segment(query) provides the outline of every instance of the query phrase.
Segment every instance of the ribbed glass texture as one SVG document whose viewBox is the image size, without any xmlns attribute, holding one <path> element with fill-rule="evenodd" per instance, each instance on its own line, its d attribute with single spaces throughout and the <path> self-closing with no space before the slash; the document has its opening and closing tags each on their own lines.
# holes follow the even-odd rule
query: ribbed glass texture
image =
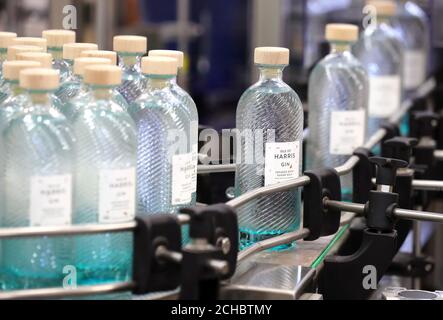
<svg viewBox="0 0 443 320">
<path fill-rule="evenodd" d="M 2 155 L 4 167 L 5 200 L 1 223 L 1 227 L 23 227 L 43 225 L 60 225 L 60 219 L 64 217 L 62 224 L 69 224 L 71 219 L 70 200 L 71 179 L 73 172 L 73 161 L 74 135 L 64 116 L 55 110 L 49 93 L 32 92 L 32 104 L 12 120 L 4 132 L 4 151 Z M 63 267 L 71 263 L 71 255 L 72 249 L 70 241 L 63 237 L 36 237 L 19 239 L 3 240 L 3 262 L 5 279 L 4 284 L 4 289 L 18 289 L 62 286 L 64 276 Z M 60 200 L 64 194 L 63 204 L 50 202 Z M 53 208 L 64 207 L 61 211 Z M 59 215 L 62 210 L 64 216 Z M 44 204 L 42 199 L 47 199 Z"/>
<path fill-rule="evenodd" d="M 332 141 L 332 143 L 353 144 L 357 141 L 346 140 L 352 138 L 357 139 L 361 138 L 365 139 L 369 88 L 367 73 L 360 63 L 348 50 L 349 46 L 342 51 L 334 51 L 317 64 L 310 76 L 308 98 L 308 122 L 309 134 L 306 153 L 306 169 L 312 169 L 341 166 L 347 160 L 352 153 L 346 155 L 347 149 L 331 153 L 331 137 L 334 136 L 332 130 L 343 130 L 347 129 L 352 131 L 353 137 L 342 136 L 343 140 Z M 342 176 L 342 193 L 345 199 L 350 199 L 352 192 L 352 175 Z M 332 119 L 331 115 L 335 112 L 343 112 L 346 111 L 362 111 L 352 113 L 340 125 L 331 123 Z M 362 120 L 361 126 L 355 124 Z M 364 119 L 360 119 L 363 113 Z"/>
<path fill-rule="evenodd" d="M 265 185 L 265 162 L 257 160 L 263 158 L 268 142 L 299 142 L 299 167 L 294 169 L 301 173 L 303 122 L 303 112 L 302 105 L 297 94 L 287 84 L 282 81 L 282 72 L 283 66 L 260 66 L 261 72 L 260 80 L 244 92 L 238 104 L 236 116 L 236 127 L 240 136 L 240 159 L 237 158 L 237 163 L 235 187 L 235 195 L 238 196 Z M 256 242 L 297 229 L 300 221 L 300 190 L 291 190 L 261 197 L 249 202 L 238 210 L 241 243 L 241 247 L 244 248 Z M 261 136 L 264 140 L 257 142 L 257 135 L 253 142 L 246 138 L 248 131 Z M 270 131 L 274 133 L 276 139 L 267 141 L 270 137 L 266 134 Z M 254 161 L 247 161 L 253 155 Z"/>
</svg>

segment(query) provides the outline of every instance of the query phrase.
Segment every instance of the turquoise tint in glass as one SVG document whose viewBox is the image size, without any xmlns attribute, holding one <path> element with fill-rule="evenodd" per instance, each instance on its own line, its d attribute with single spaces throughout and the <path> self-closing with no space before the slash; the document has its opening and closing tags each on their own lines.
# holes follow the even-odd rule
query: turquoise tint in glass
<svg viewBox="0 0 443 320">
<path fill-rule="evenodd" d="M 75 157 L 76 162 L 75 171 L 75 193 L 74 224 L 101 224 L 125 222 L 133 220 L 135 215 L 136 201 L 136 165 L 137 139 L 135 124 L 129 115 L 115 99 L 115 85 L 96 85 L 91 85 L 90 99 L 76 107 L 76 113 L 72 120 L 72 126 L 77 139 Z M 89 284 L 118 281 L 130 281 L 132 272 L 132 232 L 77 237 L 75 244 L 75 263 L 78 274 L 78 280 L 80 284 Z"/>
<path fill-rule="evenodd" d="M 308 170 L 329 167 L 337 167 L 343 164 L 352 155 L 354 150 L 364 144 L 366 134 L 367 112 L 369 87 L 366 71 L 350 51 L 351 42 L 331 42 L 331 53 L 318 63 L 311 73 L 308 88 L 308 102 L 309 106 L 308 119 L 309 134 L 306 153 L 306 166 Z M 341 178 L 342 186 L 342 195 L 345 200 L 352 200 L 352 175 L 348 175 Z M 354 33 L 358 33 L 357 26 Z M 331 27 L 340 28 L 333 25 Z"/>
<path fill-rule="evenodd" d="M 53 106 L 50 92 L 45 90 L 28 90 L 30 103 L 21 114 L 14 118 L 4 132 L 4 156 L 5 205 L 2 220 L 2 227 L 17 227 L 63 225 L 69 225 L 71 221 L 73 154 L 74 137 L 72 131 L 65 118 Z M 7 240 L 3 240 L 3 257 L 5 278 L 4 289 L 18 289 L 62 286 L 64 276 L 63 268 L 71 262 L 71 251 L 69 239 L 61 237 L 33 237 Z"/>
<path fill-rule="evenodd" d="M 354 46 L 353 51 L 355 55 L 360 61 L 368 74 L 369 78 L 368 132 L 368 136 L 372 135 L 379 129 L 381 124 L 385 121 L 399 109 L 402 99 L 403 50 L 402 45 L 395 32 L 389 24 L 388 16 L 377 16 L 376 23 L 372 23 L 360 34 L 360 39 Z"/>
<path fill-rule="evenodd" d="M 180 208 L 195 204 L 195 182 L 192 177 L 197 162 L 192 155 L 189 143 L 191 121 L 185 106 L 171 90 L 175 75 L 147 75 L 147 90 L 129 107 L 131 115 L 136 122 L 138 131 L 138 157 L 137 161 L 138 201 L 138 212 L 147 214 L 156 213 L 177 213 Z"/>
<path fill-rule="evenodd" d="M 71 76 L 72 68 L 72 64 L 73 64 L 72 60 L 64 60 L 63 57 L 63 48 L 61 47 L 54 47 L 48 46 L 47 51 L 47 52 L 52 54 L 53 60 L 53 68 L 60 71 L 60 80 L 62 84 Z"/>
<path fill-rule="evenodd" d="M 118 52 L 118 56 L 119 64 L 123 71 L 122 83 L 118 90 L 121 94 L 126 100 L 129 105 L 133 102 L 142 94 L 145 87 L 145 80 L 140 67 L 141 59 L 144 53 Z"/>
<path fill-rule="evenodd" d="M 303 112 L 302 105 L 297 94 L 282 79 L 283 70 L 289 60 L 289 51 L 282 48 L 256 48 L 256 62 L 260 71 L 260 80 L 245 91 L 239 101 L 236 116 L 236 123 L 237 133 L 240 137 L 240 152 L 236 156 L 235 195 L 239 196 L 254 189 L 298 177 L 301 173 L 303 122 Z M 300 220 L 300 190 L 292 190 L 261 197 L 249 202 L 238 209 L 241 249 L 256 242 L 296 230 L 299 226 Z M 266 52 L 272 57 L 277 55 L 277 59 L 261 59 L 257 60 L 257 53 L 261 51 Z M 278 58 L 279 55 L 285 55 L 285 59 Z M 269 60 L 274 64 L 267 64 Z M 275 60 L 280 62 L 275 64 Z"/>
</svg>

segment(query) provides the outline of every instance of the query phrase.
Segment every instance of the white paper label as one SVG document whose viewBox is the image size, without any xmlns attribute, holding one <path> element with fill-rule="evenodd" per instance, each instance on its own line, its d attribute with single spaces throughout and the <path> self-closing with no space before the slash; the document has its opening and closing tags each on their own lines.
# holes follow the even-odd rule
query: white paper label
<svg viewBox="0 0 443 320">
<path fill-rule="evenodd" d="M 351 155 L 356 148 L 363 145 L 365 132 L 365 110 L 353 110 L 351 111 L 334 111 L 331 113 L 330 134 L 330 154 L 337 155 Z"/>
<path fill-rule="evenodd" d="M 31 176 L 30 197 L 30 226 L 43 226 L 66 225 L 71 224 L 72 214 L 72 176 L 69 174 L 65 175 L 41 176 Z"/>
<path fill-rule="evenodd" d="M 99 183 L 99 223 L 113 223 L 133 220 L 135 216 L 136 186 L 136 175 L 135 168 L 126 168 L 128 169 L 100 170 Z"/>
<path fill-rule="evenodd" d="M 286 142 L 266 143 L 265 148 L 265 186 L 274 184 L 296 178 L 299 176 L 300 156 L 300 144 L 299 140 L 294 142 Z"/>
<path fill-rule="evenodd" d="M 192 155 L 192 163 L 194 166 L 192 177 L 193 192 L 196 192 L 197 190 L 197 174 L 198 156 L 198 144 L 194 144 L 193 146 L 192 144 L 192 151 L 191 149 Z"/>
<path fill-rule="evenodd" d="M 421 85 L 425 81 L 426 77 L 426 56 L 424 52 L 420 50 L 407 50 L 404 54 L 404 87 L 408 90 L 415 89 Z"/>
<path fill-rule="evenodd" d="M 193 175 L 195 169 L 195 165 L 193 163 L 193 156 L 192 152 L 187 154 L 175 155 L 172 156 L 172 200 L 171 198 L 172 205 L 178 205 L 190 203 L 192 199 L 192 194 L 195 189 Z"/>
<path fill-rule="evenodd" d="M 401 98 L 401 81 L 399 76 L 371 76 L 370 79 L 369 110 L 369 114 L 371 117 L 384 118 L 388 118 L 396 111 L 400 108 Z"/>
</svg>

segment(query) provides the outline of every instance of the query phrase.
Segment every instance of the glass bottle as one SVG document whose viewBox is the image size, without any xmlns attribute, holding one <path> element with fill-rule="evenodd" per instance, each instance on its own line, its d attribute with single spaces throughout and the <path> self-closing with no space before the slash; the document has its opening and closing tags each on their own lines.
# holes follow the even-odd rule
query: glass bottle
<svg viewBox="0 0 443 320">
<path fill-rule="evenodd" d="M 90 88 L 90 99 L 78 107 L 75 115 L 72 120 L 73 130 L 76 136 L 75 164 L 75 192 L 74 223 L 79 224 L 103 224 L 127 222 L 134 219 L 136 207 L 136 181 L 137 133 L 135 125 L 131 117 L 115 99 L 115 93 L 117 86 L 121 84 L 121 70 L 118 66 L 102 65 L 90 65 L 85 68 L 84 75 L 85 82 Z M 75 252 L 75 261 L 79 284 L 92 284 L 110 282 L 130 281 L 132 272 L 132 251 L 133 245 L 131 232 L 81 236 L 76 239 Z"/>
<path fill-rule="evenodd" d="M 353 47 L 353 52 L 363 65 L 369 76 L 369 94 L 368 135 L 372 136 L 389 117 L 399 110 L 402 100 L 403 49 L 402 45 L 393 29 L 389 23 L 389 19 L 396 13 L 396 6 L 394 2 L 386 1 L 367 1 L 375 10 L 374 15 L 371 22 L 362 33 L 359 40 Z"/>
<path fill-rule="evenodd" d="M 122 84 L 118 90 L 123 96 L 129 104 L 136 100 L 143 92 L 145 85 L 145 80 L 141 70 L 141 57 L 146 54 L 147 48 L 147 38 L 142 36 L 122 35 L 120 36 L 115 36 L 113 40 L 113 45 L 114 51 L 116 51 L 118 55 L 118 64 L 123 70 L 123 77 Z"/>
<path fill-rule="evenodd" d="M 51 93 L 59 84 L 59 72 L 55 70 L 37 68 L 20 71 L 20 86 L 26 90 L 30 101 L 22 113 L 13 119 L 3 133 L 4 143 L 4 156 L 5 205 L 2 220 L 2 227 L 37 227 L 70 225 L 72 217 L 72 188 L 74 135 L 64 116 L 53 107 Z M 64 278 L 63 267 L 72 263 L 70 241 L 64 237 L 34 237 L 3 240 L 3 260 L 6 278 L 4 285 L 5 289 L 22 289 L 46 287 L 62 287 Z"/>
<path fill-rule="evenodd" d="M 146 91 L 133 103 L 129 107 L 130 112 L 137 125 L 138 133 L 138 158 L 137 162 L 138 198 L 138 212 L 143 214 L 164 213 L 177 213 L 180 208 L 196 204 L 193 198 L 196 182 L 192 177 L 197 164 L 192 154 L 189 141 L 190 135 L 191 120 L 182 101 L 172 92 L 173 81 L 177 73 L 177 59 L 165 57 L 145 57 L 142 61 L 142 69 L 147 79 Z"/>
<path fill-rule="evenodd" d="M 183 106 L 185 107 L 185 111 L 188 115 L 190 119 L 191 123 L 191 129 L 189 142 L 194 158 L 192 163 L 198 163 L 198 111 L 196 105 L 194 101 L 188 92 L 178 85 L 176 76 L 171 81 L 171 92 L 181 101 Z M 148 52 L 148 56 L 153 56 L 168 57 L 176 59 L 178 63 L 178 68 L 183 70 L 184 64 L 184 56 L 183 52 L 174 50 L 151 50 Z M 195 187 L 197 187 L 197 170 L 194 171 L 193 178 Z M 193 202 L 196 198 L 196 189 L 193 194 Z"/>
<path fill-rule="evenodd" d="M 302 105 L 298 96 L 282 79 L 283 71 L 289 62 L 289 50 L 285 48 L 271 47 L 261 47 L 255 49 L 254 61 L 260 71 L 260 80 L 245 91 L 239 101 L 236 116 L 237 142 L 241 151 L 236 153 L 235 195 L 238 196 L 260 187 L 267 186 L 299 177 L 301 173 L 302 161 L 303 113 Z M 238 209 L 241 249 L 256 242 L 296 230 L 299 226 L 300 220 L 300 190 L 291 190 L 261 197 L 246 204 Z"/>
<path fill-rule="evenodd" d="M 87 66 L 96 65 L 110 65 L 111 63 L 110 59 L 98 58 L 91 58 L 81 57 L 74 60 L 73 71 L 70 82 L 69 95 L 66 99 L 64 103 L 59 106 L 59 110 L 66 116 L 69 121 L 73 119 L 79 108 L 80 108 L 85 104 L 89 103 L 90 96 L 89 95 L 89 87 L 84 81 L 84 71 Z M 119 93 L 117 91 L 113 91 L 114 95 L 119 97 L 119 104 L 126 103 Z"/>
<path fill-rule="evenodd" d="M 3 79 L 2 72 L 2 66 L 5 61 L 6 61 L 7 57 L 7 49 L 12 43 L 12 39 L 16 38 L 18 34 L 11 32 L 0 32 L 0 102 L 4 100 L 5 99 L 7 95 L 6 90 L 7 90 L 7 86 L 4 81 Z"/>
<path fill-rule="evenodd" d="M 47 51 L 52 55 L 53 59 L 53 68 L 60 71 L 60 80 L 62 84 L 71 74 L 71 70 L 70 66 L 67 61 L 63 60 L 63 48 L 64 44 L 75 43 L 76 39 L 76 34 L 74 31 L 61 29 L 61 30 L 53 29 L 55 30 L 44 30 L 41 36 L 47 40 Z"/>
<path fill-rule="evenodd" d="M 358 26 L 343 24 L 329 24 L 326 28 L 326 39 L 330 42 L 331 52 L 315 66 L 310 76 L 308 88 L 308 100 L 309 106 L 308 121 L 309 135 L 306 153 L 306 166 L 308 170 L 328 167 L 332 168 L 342 165 L 353 154 L 354 150 L 364 144 L 366 135 L 367 112 L 369 88 L 367 73 L 360 63 L 351 52 L 351 44 L 358 40 Z M 342 185 L 342 195 L 345 200 L 352 200 L 352 175 L 348 174 L 341 179 Z"/>
<path fill-rule="evenodd" d="M 94 50 L 98 49 L 97 44 L 89 43 L 68 43 L 63 45 L 63 56 L 64 62 L 68 67 L 69 71 L 69 75 L 61 84 L 58 90 L 56 90 L 55 94 L 59 101 L 57 102 L 56 107 L 59 109 L 74 95 L 77 91 L 79 79 L 73 72 L 74 60 L 80 56 L 82 51 L 89 50 Z"/>
</svg>

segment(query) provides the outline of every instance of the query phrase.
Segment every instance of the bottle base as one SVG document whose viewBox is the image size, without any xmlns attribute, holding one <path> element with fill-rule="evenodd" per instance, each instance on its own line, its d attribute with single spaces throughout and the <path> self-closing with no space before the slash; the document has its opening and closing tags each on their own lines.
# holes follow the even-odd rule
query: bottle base
<svg viewBox="0 0 443 320">
<path fill-rule="evenodd" d="M 266 240 L 283 234 L 287 232 L 254 232 L 250 231 L 240 230 L 240 250 L 244 250 L 258 242 Z M 282 251 L 295 248 L 297 243 L 293 242 L 292 243 L 280 245 L 269 249 L 266 251 Z"/>
</svg>

